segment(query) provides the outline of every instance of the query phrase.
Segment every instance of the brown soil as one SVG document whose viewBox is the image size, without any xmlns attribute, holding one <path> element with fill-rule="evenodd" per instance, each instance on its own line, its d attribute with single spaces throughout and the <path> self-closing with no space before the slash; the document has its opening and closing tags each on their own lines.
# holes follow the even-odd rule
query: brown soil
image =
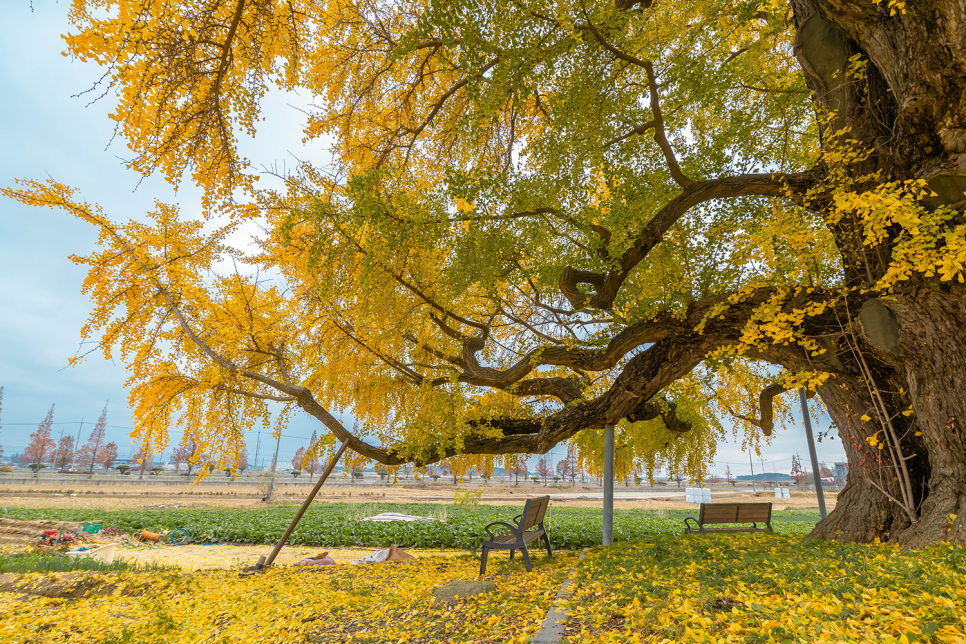
<svg viewBox="0 0 966 644">
<path fill-rule="evenodd" d="M 261 500 L 263 492 L 255 485 L 190 486 L 86 485 L 82 481 L 70 480 L 62 483 L 51 482 L 29 485 L 0 485 L 0 506 L 33 508 L 140 509 L 164 507 L 195 508 L 260 508 L 266 506 Z M 419 485 L 360 485 L 356 487 L 343 485 L 323 488 L 315 502 L 410 502 L 452 504 L 456 486 L 443 484 Z M 600 486 L 543 485 L 471 485 L 472 488 L 483 491 L 482 504 L 518 504 L 529 495 L 597 495 L 581 499 L 553 497 L 553 505 L 575 507 L 601 507 Z M 683 487 L 626 487 L 618 485 L 615 489 L 616 494 L 635 493 L 654 496 L 637 499 L 615 498 L 615 507 L 647 509 L 691 509 L 697 506 L 685 502 Z M 774 499 L 773 492 L 733 492 L 725 486 L 710 486 L 716 502 L 772 501 L 777 509 L 817 509 L 817 500 L 813 490 L 793 490 L 791 499 Z M 310 489 L 307 485 L 281 485 L 276 488 L 274 503 L 301 503 Z M 834 508 L 837 492 L 826 491 L 826 504 L 830 511 Z"/>
<path fill-rule="evenodd" d="M 74 534 L 80 532 L 79 527 L 83 525 L 71 522 L 47 521 L 17 521 L 0 517 L 0 545 L 18 544 L 27 542 L 32 543 L 38 543 L 44 530 L 53 529 Z"/>
</svg>

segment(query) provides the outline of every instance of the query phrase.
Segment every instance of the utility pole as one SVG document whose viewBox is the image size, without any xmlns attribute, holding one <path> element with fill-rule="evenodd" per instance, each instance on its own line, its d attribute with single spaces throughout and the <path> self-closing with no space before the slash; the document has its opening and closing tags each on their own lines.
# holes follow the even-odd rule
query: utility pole
<svg viewBox="0 0 966 644">
<path fill-rule="evenodd" d="M 83 416 L 79 426 L 77 440 L 74 446 L 74 450 L 72 454 L 72 457 L 70 466 L 70 470 L 73 471 L 75 459 L 78 450 L 82 427 L 84 423 Z"/>
<path fill-rule="evenodd" d="M 763 458 L 763 455 L 760 455 L 760 460 L 762 468 L 762 472 L 764 478 L 765 475 L 765 470 Z M 763 487 L 765 484 L 765 482 L 763 482 Z"/>
<path fill-rule="evenodd" d="M 64 428 L 62 428 L 60 435 L 60 439 L 58 440 L 57 449 L 54 456 L 54 460 L 52 464 L 54 470 L 56 470 L 57 464 L 57 459 L 61 450 L 61 445 L 64 432 Z"/>
<path fill-rule="evenodd" d="M 807 404 L 807 398 L 805 388 L 799 388 L 800 399 L 810 456 L 818 500 L 821 519 L 826 518 L 827 514 L 821 477 L 812 430 Z"/>
<path fill-rule="evenodd" d="M 272 468 L 270 487 L 269 491 L 265 498 L 265 501 L 271 501 L 273 497 L 274 486 L 275 482 L 275 477 L 277 465 L 277 459 L 279 450 L 281 435 L 281 429 L 277 442 L 275 454 L 273 459 Z"/>
<path fill-rule="evenodd" d="M 756 494 L 755 479 L 753 469 L 753 463 L 751 453 L 751 451 L 749 451 L 749 461 L 751 469 L 751 479 L 753 488 L 753 492 L 755 492 Z"/>
<path fill-rule="evenodd" d="M 258 458 L 260 443 L 260 429 L 257 436 L 256 452 L 254 462 L 254 477 L 258 478 L 257 477 L 258 473 Z"/>
</svg>

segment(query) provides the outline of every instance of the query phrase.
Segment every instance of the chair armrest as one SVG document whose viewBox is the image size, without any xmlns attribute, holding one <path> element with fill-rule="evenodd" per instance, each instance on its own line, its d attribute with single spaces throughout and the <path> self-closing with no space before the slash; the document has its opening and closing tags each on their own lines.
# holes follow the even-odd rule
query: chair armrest
<svg viewBox="0 0 966 644">
<path fill-rule="evenodd" d="M 516 533 L 520 530 L 517 527 L 505 522 L 500 521 L 496 521 L 491 523 L 484 527 L 484 529 L 489 536 L 491 540 L 495 539 L 495 535 L 490 530 L 491 527 L 501 525 L 509 528 L 512 533 Z"/>
<path fill-rule="evenodd" d="M 700 528 L 700 526 L 698 522 L 695 518 L 691 517 L 686 517 L 684 520 L 686 526 L 686 530 L 696 530 Z M 692 521 L 694 524 L 693 529 L 688 522 L 688 521 Z"/>
</svg>

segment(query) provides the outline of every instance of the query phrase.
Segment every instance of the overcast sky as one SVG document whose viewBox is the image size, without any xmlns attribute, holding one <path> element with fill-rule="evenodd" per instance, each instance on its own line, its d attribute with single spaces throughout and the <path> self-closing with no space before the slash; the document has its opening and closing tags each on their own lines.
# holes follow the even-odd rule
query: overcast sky
<svg viewBox="0 0 966 644">
<path fill-rule="evenodd" d="M 69 368 L 66 361 L 78 351 L 81 330 L 91 305 L 80 289 L 85 272 L 68 259 L 69 254 L 87 254 L 93 249 L 97 232 L 90 226 L 59 211 L 31 208 L 0 199 L 0 386 L 4 386 L 0 439 L 6 458 L 23 449 L 52 404 L 56 404 L 54 438 L 63 430 L 76 436 L 83 418 L 82 442 L 105 404 L 110 399 L 108 439 L 117 441 L 122 456 L 130 450 L 132 427 L 122 366 L 91 354 L 80 366 Z M 41 179 L 50 177 L 79 189 L 86 199 L 100 203 L 111 217 L 138 217 L 152 206 L 155 198 L 180 204 L 184 213 L 197 212 L 197 192 L 188 185 L 176 195 L 161 178 L 144 179 L 122 166 L 127 150 L 121 140 L 112 141 L 112 122 L 106 117 L 112 105 L 107 101 L 88 105 L 88 99 L 71 97 L 89 89 L 98 76 L 98 68 L 61 56 L 69 2 L 35 0 L 32 12 L 29 0 L 1 0 L 0 5 L 0 185 L 9 186 L 18 177 Z M 324 150 L 301 146 L 302 114 L 295 107 L 306 104 L 304 97 L 270 95 L 266 103 L 266 117 L 255 140 L 244 142 L 243 149 L 259 168 L 300 158 L 324 162 Z M 788 472 L 792 454 L 799 453 L 807 462 L 807 447 L 802 427 L 779 433 L 761 457 L 754 458 L 757 473 L 763 460 L 767 471 Z M 324 430 L 313 418 L 303 415 L 291 423 L 281 441 L 280 461 L 288 461 L 299 446 L 306 444 L 313 429 Z M 715 469 L 723 473 L 726 462 L 735 475 L 749 473 L 749 456 L 737 443 L 720 444 Z M 819 459 L 829 463 L 846 460 L 838 440 L 826 440 L 818 446 Z M 270 460 L 263 432 L 259 461 Z M 248 438 L 250 461 L 255 456 L 256 435 Z M 554 451 L 555 460 L 563 455 L 562 447 Z M 816 429 L 828 430 L 827 420 Z"/>
</svg>

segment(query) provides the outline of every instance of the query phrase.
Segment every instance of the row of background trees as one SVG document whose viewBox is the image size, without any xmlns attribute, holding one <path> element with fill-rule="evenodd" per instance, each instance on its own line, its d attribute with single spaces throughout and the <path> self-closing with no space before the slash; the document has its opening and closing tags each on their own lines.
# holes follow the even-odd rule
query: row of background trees
<svg viewBox="0 0 966 644">
<path fill-rule="evenodd" d="M 50 466 L 60 470 L 73 469 L 76 464 L 78 470 L 92 474 L 95 466 L 99 465 L 110 470 L 118 459 L 118 444 L 113 441 L 105 441 L 108 405 L 106 403 L 98 420 L 83 446 L 78 448 L 72 435 L 62 435 L 59 441 L 52 438 L 55 404 L 51 407 L 43 421 L 39 424 L 37 430 L 30 434 L 30 440 L 23 452 L 14 456 L 14 460 L 26 464 L 36 473 Z M 199 440 L 191 432 L 186 432 L 181 443 L 173 452 L 171 462 L 179 473 L 182 466 L 186 464 L 188 476 L 198 464 L 214 469 L 212 459 L 201 449 Z M 155 455 L 153 447 L 150 443 L 136 443 L 133 447 L 131 460 L 142 477 L 145 471 L 152 471 Z M 238 447 L 234 466 L 225 471 L 230 475 L 235 475 L 248 468 L 247 448 L 243 444 Z M 4 388 L 0 387 L 0 412 L 1 414 Z M 0 457 L 5 453 L 0 445 Z M 122 465 L 125 471 L 132 468 Z"/>
<path fill-rule="evenodd" d="M 63 470 L 76 464 L 81 471 L 86 470 L 91 473 L 97 464 L 109 470 L 117 459 L 118 449 L 116 442 L 105 442 L 107 418 L 107 406 L 106 404 L 86 443 L 76 451 L 74 436 L 64 435 L 56 442 L 52 437 L 52 433 L 55 405 L 52 405 L 45 418 L 30 436 L 30 442 L 18 458 L 19 462 L 26 463 L 36 473 L 50 463 L 53 467 Z M 0 388 L 0 400 L 2 400 L 2 388 Z"/>
<path fill-rule="evenodd" d="M 60 471 L 77 464 L 79 470 L 91 473 L 97 464 L 109 470 L 117 460 L 118 448 L 116 442 L 105 442 L 107 418 L 107 403 L 85 444 L 75 451 L 74 437 L 65 434 L 58 442 L 51 438 L 55 406 L 52 405 L 47 415 L 30 436 L 30 442 L 18 459 L 27 464 L 36 472 L 50 464 Z M 574 486 L 578 477 L 585 478 L 577 452 L 571 448 L 565 458 L 556 463 L 555 472 L 551 458 L 544 456 L 539 458 L 535 466 L 535 480 L 542 479 L 545 486 L 548 478 L 569 481 Z M 187 466 L 187 476 L 200 464 L 213 471 L 215 466 L 193 433 L 186 431 L 182 441 L 174 450 L 170 461 L 179 474 L 183 465 Z M 321 468 L 318 432 L 313 431 L 308 447 L 299 447 L 292 459 L 292 475 L 297 478 L 303 472 L 309 473 L 310 481 Z M 155 454 L 150 443 L 135 444 L 131 462 L 137 465 L 140 476 L 152 469 Z M 472 481 L 473 469 L 468 469 L 457 462 L 446 460 L 437 466 L 443 475 L 451 476 L 455 485 L 465 475 Z M 514 478 L 517 486 L 521 475 L 526 479 L 529 475 L 526 455 L 517 455 L 515 461 L 508 464 L 506 475 Z M 247 449 L 242 442 L 237 449 L 234 466 L 226 468 L 226 475 L 235 476 L 249 468 Z M 804 467 L 798 454 L 792 456 L 790 478 L 798 483 L 811 481 L 812 473 Z M 357 462 L 347 464 L 352 479 L 360 478 L 366 461 L 356 458 Z M 423 470 L 423 475 L 435 479 L 441 478 L 435 465 L 427 465 Z M 679 472 L 668 472 L 668 478 L 679 482 L 690 478 Z M 390 475 L 389 467 L 377 464 L 376 470 L 382 479 Z M 823 462 L 820 466 L 821 478 L 830 478 L 833 472 Z M 726 467 L 725 481 L 735 483 L 730 467 Z M 0 413 L 2 413 L 3 387 L 0 387 Z M 633 473 L 636 482 L 640 482 L 640 473 L 636 469 Z M 493 475 L 484 471 L 481 476 L 487 480 Z M 717 483 L 718 477 L 712 476 L 709 480 Z M 405 467 L 404 475 L 412 468 Z M 0 457 L 4 453 L 0 445 Z"/>
</svg>

